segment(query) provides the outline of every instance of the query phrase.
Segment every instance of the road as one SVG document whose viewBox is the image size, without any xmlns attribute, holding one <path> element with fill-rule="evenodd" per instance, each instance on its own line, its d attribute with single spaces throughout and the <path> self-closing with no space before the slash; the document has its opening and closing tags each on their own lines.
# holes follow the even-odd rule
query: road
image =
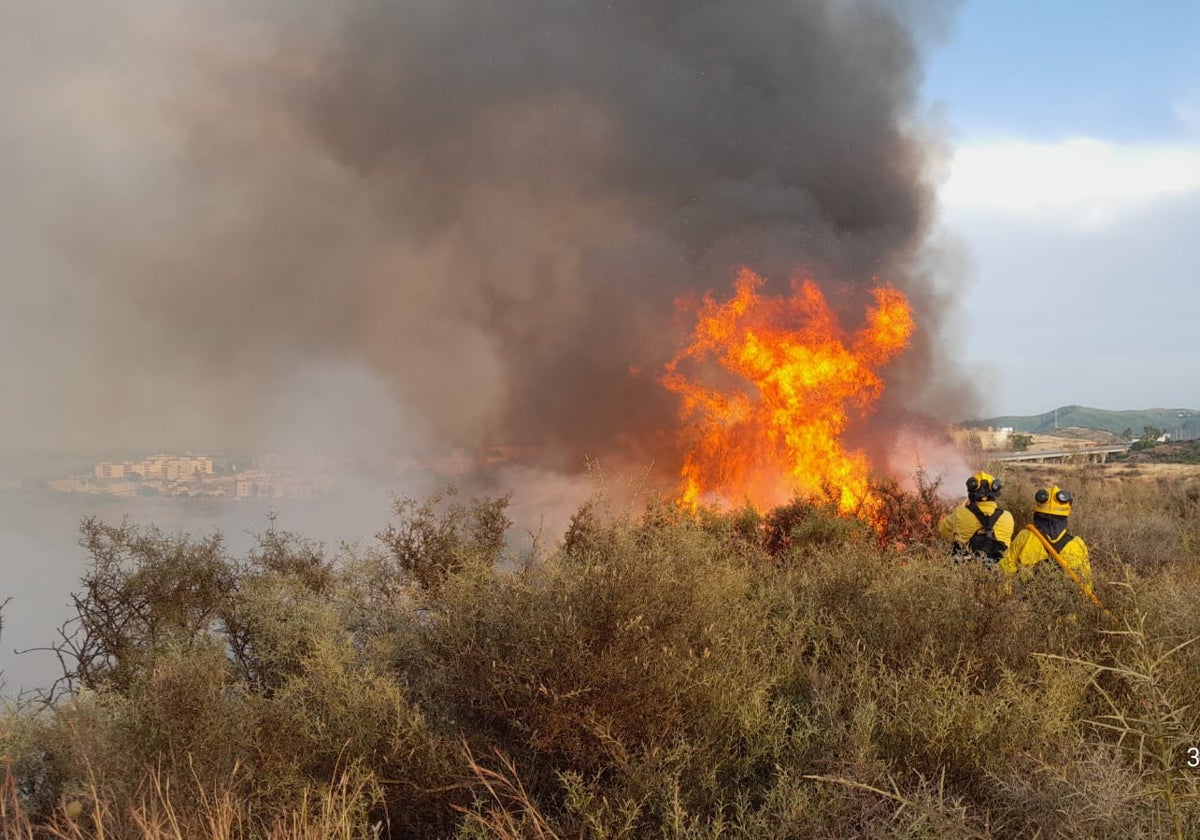
<svg viewBox="0 0 1200 840">
<path fill-rule="evenodd" d="M 1074 448 L 1036 451 L 994 453 L 985 453 L 991 460 L 1009 462 L 1029 461 L 1033 462 L 1062 461 L 1078 458 L 1082 458 L 1091 461 L 1104 462 L 1112 454 L 1128 451 L 1131 446 L 1130 442 L 1118 444 L 1083 446 Z"/>
</svg>

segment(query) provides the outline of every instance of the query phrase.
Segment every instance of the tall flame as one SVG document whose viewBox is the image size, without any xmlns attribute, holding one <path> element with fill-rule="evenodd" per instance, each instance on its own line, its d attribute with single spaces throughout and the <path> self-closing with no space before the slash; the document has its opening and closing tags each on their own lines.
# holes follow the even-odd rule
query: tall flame
<svg viewBox="0 0 1200 840">
<path fill-rule="evenodd" d="M 735 296 L 721 304 L 707 294 L 701 303 L 691 343 L 670 360 L 660 381 L 680 396 L 686 457 L 682 470 L 681 497 L 693 508 L 704 497 L 716 496 L 737 504 L 746 499 L 762 510 L 798 495 L 817 497 L 832 492 L 842 513 L 862 513 L 871 510 L 868 461 L 863 451 L 846 451 L 839 441 L 849 422 L 848 407 L 867 412 L 885 388 L 877 370 L 906 347 L 914 325 L 906 297 L 892 288 L 874 288 L 875 304 L 868 309 L 864 326 L 848 340 L 815 282 L 793 280 L 790 296 L 760 296 L 763 278 L 743 267 L 735 280 Z M 685 361 L 692 375 L 682 372 Z"/>
</svg>

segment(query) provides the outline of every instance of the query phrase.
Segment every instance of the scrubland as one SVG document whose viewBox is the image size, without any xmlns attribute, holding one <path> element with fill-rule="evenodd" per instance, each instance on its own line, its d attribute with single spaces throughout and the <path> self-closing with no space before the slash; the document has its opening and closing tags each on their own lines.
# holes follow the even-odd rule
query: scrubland
<svg viewBox="0 0 1200 840">
<path fill-rule="evenodd" d="M 804 501 L 771 512 L 688 513 L 652 496 L 619 506 L 600 495 L 578 511 L 563 539 L 540 544 L 510 533 L 505 499 L 401 499 L 376 539 L 330 549 L 269 529 L 247 557 L 230 557 L 219 536 L 176 535 L 119 523 L 84 522 L 80 542 L 91 561 L 60 651 L 67 678 L 49 698 L 9 709 L 0 720 L 0 827 L 7 838 L 749 838 L 1186 838 L 1200 833 L 1200 658 L 1200 480 L 1113 481 L 1091 468 L 1040 467 L 1042 474 L 1006 472 L 1005 499 L 1021 525 L 1030 520 L 1034 482 L 1054 478 L 1077 498 L 1071 530 L 1087 538 L 1104 613 L 1052 570 L 1013 592 L 987 568 L 950 562 L 932 532 L 943 505 L 929 485 L 914 493 L 881 485 L 889 525 L 882 534 Z"/>
</svg>

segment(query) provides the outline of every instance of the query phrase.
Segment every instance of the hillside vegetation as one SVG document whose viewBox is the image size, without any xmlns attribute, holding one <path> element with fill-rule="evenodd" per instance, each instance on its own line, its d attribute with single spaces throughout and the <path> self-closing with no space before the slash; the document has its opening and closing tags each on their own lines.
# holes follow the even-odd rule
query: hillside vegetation
<svg viewBox="0 0 1200 840">
<path fill-rule="evenodd" d="M 1137 437 L 1148 427 L 1172 434 L 1176 438 L 1200 438 L 1200 412 L 1192 409 L 1156 409 L 1115 411 L 1072 405 L 1035 415 L 1008 415 L 970 421 L 962 425 L 974 428 L 999 428 L 1010 427 L 1019 432 L 1047 433 L 1066 428 L 1096 429 L 1120 435 L 1128 429 Z"/>
<path fill-rule="evenodd" d="M 81 541 L 91 560 L 62 649 L 68 680 L 52 701 L 12 710 L 0 721 L 0 825 L 4 838 L 762 838 L 1195 837 L 1200 831 L 1200 769 L 1188 765 L 1200 740 L 1196 687 L 1200 681 L 1200 486 L 1183 481 L 1142 487 L 1104 483 L 1084 469 L 1060 477 L 1079 500 L 1071 529 L 1088 538 L 1105 615 L 1053 572 L 1013 593 L 986 568 L 950 562 L 930 535 L 941 506 L 933 492 L 881 487 L 890 524 L 882 536 L 819 505 L 800 501 L 762 517 L 752 511 L 690 514 L 653 498 L 630 509 L 596 499 L 578 511 L 561 545 L 514 550 L 504 500 L 397 500 L 394 519 L 373 543 L 330 550 L 271 529 L 247 557 L 229 557 L 221 540 L 87 520 Z M 1032 487 L 1014 476 L 1007 491 L 1019 525 L 1029 520 Z"/>
<path fill-rule="evenodd" d="M 1135 445 L 1132 451 L 1118 454 L 1114 461 L 1141 464 L 1159 463 L 1164 464 L 1200 464 L 1200 439 L 1179 442 L 1154 443 L 1147 441 Z"/>
</svg>

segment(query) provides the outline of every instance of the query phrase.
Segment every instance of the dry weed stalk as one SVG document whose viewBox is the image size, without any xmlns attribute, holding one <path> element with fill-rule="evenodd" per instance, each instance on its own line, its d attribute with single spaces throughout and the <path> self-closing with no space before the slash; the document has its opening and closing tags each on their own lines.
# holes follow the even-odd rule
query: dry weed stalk
<svg viewBox="0 0 1200 840">
<path fill-rule="evenodd" d="M 1187 773 L 1179 765 L 1179 757 L 1196 744 L 1197 733 L 1195 715 L 1188 715 L 1193 705 L 1179 702 L 1172 692 L 1168 678 L 1174 656 L 1200 639 L 1195 636 L 1164 650 L 1165 645 L 1151 640 L 1146 629 L 1147 614 L 1136 609 L 1137 601 L 1134 593 L 1135 621 L 1125 618 L 1125 629 L 1104 631 L 1108 635 L 1128 640 L 1128 659 L 1118 654 L 1112 665 L 1054 655 L 1043 656 L 1082 665 L 1091 669 L 1090 682 L 1110 711 L 1087 723 L 1117 735 L 1117 744 L 1131 756 L 1138 773 L 1154 777 L 1158 783 L 1150 786 L 1150 794 L 1161 801 L 1176 839 L 1183 840 L 1185 815 L 1181 806 L 1187 802 L 1200 800 L 1196 777 Z M 1106 674 L 1124 681 L 1132 691 L 1138 710 L 1132 711 L 1101 683 L 1101 676 Z M 1120 583 L 1132 591 L 1129 584 Z"/>
<path fill-rule="evenodd" d="M 5 840 L 33 840 L 33 829 L 27 816 L 21 808 L 17 788 L 17 782 L 11 771 L 9 763 L 6 759 L 0 767 L 2 774 L 0 778 L 0 839 Z"/>
<path fill-rule="evenodd" d="M 903 795 L 893 779 L 889 778 L 892 788 L 891 792 L 886 790 L 854 780 L 838 777 L 818 775 L 802 775 L 805 779 L 838 785 L 851 789 L 865 791 L 898 803 L 901 807 L 894 813 L 894 818 L 898 818 L 906 809 L 916 812 L 922 822 L 927 822 L 932 829 L 945 832 L 950 829 L 947 818 L 959 817 L 953 824 L 953 829 L 963 830 L 962 818 L 966 816 L 966 810 L 960 806 L 955 806 L 956 815 L 950 814 L 946 798 L 944 773 L 939 779 L 937 784 L 935 804 L 919 801 Z M 957 835 L 974 840 L 990 840 L 992 835 L 969 830 L 969 833 Z"/>
<path fill-rule="evenodd" d="M 239 798 L 232 780 L 240 768 L 236 768 L 228 783 L 207 790 L 193 769 L 198 805 L 192 808 L 179 804 L 180 794 L 172 788 L 170 776 L 159 767 L 148 772 L 138 799 L 124 811 L 124 820 L 100 794 L 93 778 L 86 796 L 64 800 L 48 823 L 35 827 L 20 805 L 15 777 L 6 768 L 0 783 L 0 840 L 34 840 L 38 837 L 60 840 L 105 840 L 109 838 L 129 838 L 133 840 L 239 840 L 256 836 L 265 840 L 375 840 L 383 835 L 383 823 L 367 826 L 363 817 L 372 795 L 370 780 L 361 774 L 344 771 L 336 783 L 317 791 L 306 788 L 295 808 L 268 821 L 253 814 L 248 803 Z"/>
<path fill-rule="evenodd" d="M 504 840 L 561 840 L 526 790 L 514 763 L 497 748 L 492 751 L 501 765 L 498 771 L 479 764 L 465 740 L 461 747 L 468 769 L 493 801 L 485 806 L 477 801 L 475 809 L 454 805 L 455 809 L 464 814 L 469 821 L 489 831 L 494 837 Z"/>
</svg>

